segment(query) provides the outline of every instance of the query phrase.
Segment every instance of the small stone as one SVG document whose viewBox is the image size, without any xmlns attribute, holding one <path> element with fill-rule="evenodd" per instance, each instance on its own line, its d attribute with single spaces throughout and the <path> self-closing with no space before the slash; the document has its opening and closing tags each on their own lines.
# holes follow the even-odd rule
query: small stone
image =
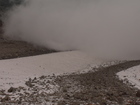
<svg viewBox="0 0 140 105">
<path fill-rule="evenodd" d="M 30 77 L 29 79 L 30 83 L 32 80 Z"/>
<path fill-rule="evenodd" d="M 31 87 L 35 86 L 30 82 L 32 81 L 26 81 L 25 84 L 30 87 Z"/>
<path fill-rule="evenodd" d="M 10 88 L 8 91 L 9 93 L 14 92 L 16 92 L 17 88 L 11 87 Z"/>
<path fill-rule="evenodd" d="M 40 77 L 39 78 L 41 79 L 45 79 L 45 76 L 43 75 Z"/>
<path fill-rule="evenodd" d="M 37 80 L 36 76 L 33 80 Z"/>
<path fill-rule="evenodd" d="M 5 90 L 0 90 L 0 95 L 5 95 L 5 92 L 4 94 Z"/>
<path fill-rule="evenodd" d="M 11 101 L 10 100 L 12 99 L 8 96 L 4 96 L 6 97 L 2 98 L 1 102 Z"/>
<path fill-rule="evenodd" d="M 64 95 L 64 99 L 69 99 L 70 97 L 70 95 L 66 94 Z"/>
</svg>

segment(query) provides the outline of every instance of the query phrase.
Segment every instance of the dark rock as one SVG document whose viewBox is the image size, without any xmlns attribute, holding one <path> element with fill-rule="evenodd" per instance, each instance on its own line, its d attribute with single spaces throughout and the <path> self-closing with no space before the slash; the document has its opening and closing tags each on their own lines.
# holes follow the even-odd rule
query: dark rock
<svg viewBox="0 0 140 105">
<path fill-rule="evenodd" d="M 107 95 L 109 96 L 113 96 L 114 95 L 113 92 L 108 92 Z"/>
<path fill-rule="evenodd" d="M 127 92 L 121 92 L 120 91 L 119 96 L 123 96 L 128 95 Z"/>
<path fill-rule="evenodd" d="M 0 95 L 5 95 L 5 90 L 0 90 Z"/>
<path fill-rule="evenodd" d="M 36 76 L 33 80 L 35 80 L 33 81 L 37 80 Z"/>
<path fill-rule="evenodd" d="M 140 103 L 137 103 L 136 101 L 135 105 L 140 105 Z"/>
<path fill-rule="evenodd" d="M 140 97 L 140 90 L 138 90 L 136 94 L 136 97 Z"/>
<path fill-rule="evenodd" d="M 64 92 L 67 92 L 67 89 L 65 88 L 64 87 L 62 91 Z"/>
<path fill-rule="evenodd" d="M 19 101 L 18 100 L 18 104 L 21 104 L 23 102 Z"/>
<path fill-rule="evenodd" d="M 70 97 L 70 95 L 69 94 L 65 94 L 64 97 L 64 99 L 69 99 Z"/>
<path fill-rule="evenodd" d="M 1 102 L 11 101 L 10 100 L 12 99 L 8 96 L 4 96 L 6 97 L 2 98 Z"/>
<path fill-rule="evenodd" d="M 32 81 L 26 81 L 25 84 L 30 87 L 31 87 L 35 86 L 30 82 Z"/>
<path fill-rule="evenodd" d="M 47 77 L 43 75 L 44 76 L 38 77 L 41 79 L 45 79 Z"/>
<path fill-rule="evenodd" d="M 11 87 L 10 88 L 8 91 L 9 93 L 14 92 L 16 92 L 17 88 Z"/>
<path fill-rule="evenodd" d="M 60 101 L 56 104 L 61 105 L 65 105 L 68 104 L 64 101 Z"/>
<path fill-rule="evenodd" d="M 3 25 L 3 21 L 1 19 L 0 21 L 0 27 L 4 26 Z"/>
</svg>

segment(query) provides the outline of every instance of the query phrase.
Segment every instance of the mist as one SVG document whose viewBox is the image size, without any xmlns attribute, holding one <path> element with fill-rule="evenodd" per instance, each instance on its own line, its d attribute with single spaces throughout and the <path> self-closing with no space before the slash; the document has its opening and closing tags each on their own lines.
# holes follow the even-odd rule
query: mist
<svg viewBox="0 0 140 105">
<path fill-rule="evenodd" d="M 15 7 L 8 11 L 4 19 L 4 36 L 17 40 L 21 40 L 37 45 L 61 51 L 70 50 L 79 50 L 87 52 L 97 57 L 103 58 L 114 59 L 140 59 L 140 5 L 140 0 L 26 0 L 23 4 Z"/>
</svg>

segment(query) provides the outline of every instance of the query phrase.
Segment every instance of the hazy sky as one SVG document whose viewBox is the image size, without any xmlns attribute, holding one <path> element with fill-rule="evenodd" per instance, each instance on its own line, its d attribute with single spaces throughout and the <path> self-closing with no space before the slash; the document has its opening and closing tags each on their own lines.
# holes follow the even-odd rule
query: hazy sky
<svg viewBox="0 0 140 105">
<path fill-rule="evenodd" d="M 26 4 L 14 8 L 7 13 L 7 17 L 5 19 L 5 36 L 12 38 L 29 42 L 35 44 L 51 48 L 58 50 L 73 50 L 73 49 L 86 51 L 98 57 L 114 58 L 121 59 L 119 58 L 126 59 L 140 59 L 140 12 L 140 0 L 26 0 Z"/>
</svg>

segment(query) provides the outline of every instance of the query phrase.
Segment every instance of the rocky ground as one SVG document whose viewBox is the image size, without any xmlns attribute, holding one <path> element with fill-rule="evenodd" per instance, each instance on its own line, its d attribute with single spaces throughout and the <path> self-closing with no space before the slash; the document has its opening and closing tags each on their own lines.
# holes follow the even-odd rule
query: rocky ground
<svg viewBox="0 0 140 105">
<path fill-rule="evenodd" d="M 68 74 L 56 76 L 57 75 L 47 76 L 42 76 L 38 78 L 34 78 L 34 79 L 29 78 L 29 80 L 25 82 L 26 86 L 27 87 L 20 87 L 16 88 L 12 87 L 8 90 L 1 90 L 0 93 L 0 99 L 1 105 L 5 104 L 6 103 L 10 103 L 15 105 L 18 104 L 22 105 L 31 104 L 36 105 L 34 104 L 45 105 L 140 105 L 140 95 L 139 91 L 130 84 L 129 83 L 125 84 L 124 83 L 124 82 L 120 80 L 116 77 L 116 73 L 120 71 L 140 64 L 140 61 L 128 61 L 126 62 L 108 67 L 102 68 L 94 68 L 88 72 L 87 73 L 77 74 L 79 73 Z"/>
<path fill-rule="evenodd" d="M 51 76 L 42 76 L 38 78 L 35 77 L 34 79 L 29 78 L 29 80 L 25 82 L 26 86 L 24 87 L 17 87 L 19 88 L 12 87 L 7 90 L 0 90 L 0 105 L 7 105 L 5 104 L 15 105 L 19 104 L 20 105 L 36 105 L 34 104 L 43 105 L 140 105 L 140 92 L 129 83 L 126 80 L 124 85 L 124 81 L 119 80 L 117 76 L 116 77 L 116 73 L 129 68 L 140 64 L 140 61 L 127 61 L 122 63 L 115 65 L 107 67 L 92 68 L 86 73 L 75 73 L 56 76 L 55 74 Z M 29 56 L 47 53 L 55 52 L 56 51 L 52 50 L 32 45 L 25 42 L 9 40 L 1 38 L 0 39 L 0 59 L 7 59 L 12 58 Z"/>
<path fill-rule="evenodd" d="M 9 39 L 5 39 L 1 36 L 3 35 L 0 35 L 0 60 L 3 59 L 7 59 L 14 58 L 23 57 L 36 55 L 49 53 L 56 52 L 55 50 L 45 48 L 38 46 L 33 45 L 22 41 L 14 41 Z"/>
</svg>

